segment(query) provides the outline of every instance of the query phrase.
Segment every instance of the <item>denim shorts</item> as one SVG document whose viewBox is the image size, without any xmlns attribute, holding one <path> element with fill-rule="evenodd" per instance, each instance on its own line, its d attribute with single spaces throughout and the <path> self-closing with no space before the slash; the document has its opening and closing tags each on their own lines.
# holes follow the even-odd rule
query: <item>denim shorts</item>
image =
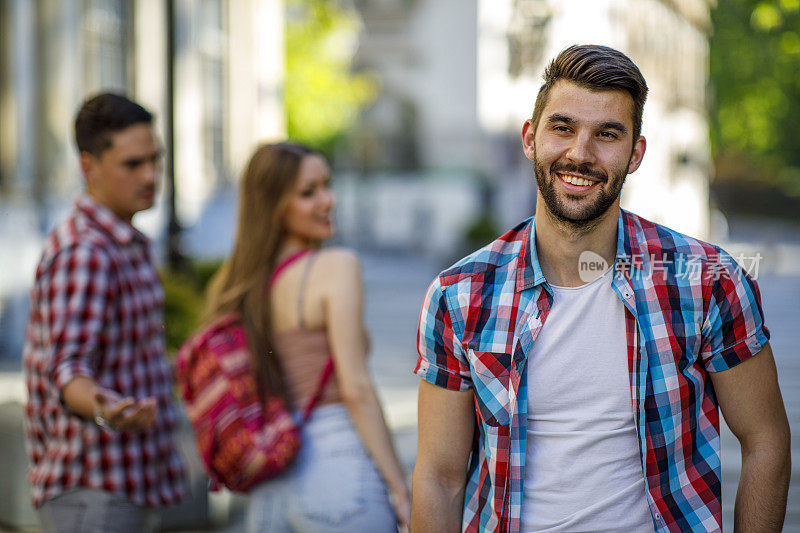
<svg viewBox="0 0 800 533">
<path fill-rule="evenodd" d="M 367 453 L 344 405 L 334 404 L 316 408 L 302 430 L 302 446 L 297 458 L 284 473 L 254 488 L 250 493 L 246 519 L 247 533 L 275 532 L 280 533 L 397 532 L 396 520 L 386 487 L 372 460 Z"/>
</svg>

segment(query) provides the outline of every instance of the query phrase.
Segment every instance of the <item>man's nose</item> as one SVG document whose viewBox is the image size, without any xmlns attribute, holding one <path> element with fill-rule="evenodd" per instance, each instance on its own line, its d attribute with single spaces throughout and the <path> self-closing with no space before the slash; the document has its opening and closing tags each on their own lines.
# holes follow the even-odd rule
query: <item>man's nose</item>
<svg viewBox="0 0 800 533">
<path fill-rule="evenodd" d="M 149 161 L 141 164 L 141 171 L 140 175 L 143 181 L 147 184 L 151 184 L 156 183 L 159 177 L 161 170 L 161 166 L 160 162 L 154 161 Z"/>
<path fill-rule="evenodd" d="M 567 151 L 566 156 L 570 161 L 576 164 L 590 163 L 594 162 L 594 154 L 592 142 L 592 138 L 589 132 L 581 132 L 574 136 L 570 145 Z"/>
</svg>

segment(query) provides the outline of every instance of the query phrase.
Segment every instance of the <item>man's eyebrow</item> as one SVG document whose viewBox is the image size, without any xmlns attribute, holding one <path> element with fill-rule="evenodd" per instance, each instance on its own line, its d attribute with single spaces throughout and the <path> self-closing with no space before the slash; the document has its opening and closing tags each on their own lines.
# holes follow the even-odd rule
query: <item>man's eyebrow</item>
<svg viewBox="0 0 800 533">
<path fill-rule="evenodd" d="M 549 123 L 559 123 L 559 122 L 567 124 L 574 124 L 575 120 L 570 116 L 559 113 L 555 113 L 548 116 L 547 121 Z"/>
<path fill-rule="evenodd" d="M 156 161 L 164 155 L 164 150 L 158 150 L 147 156 L 139 157 L 133 157 L 123 160 L 123 165 L 130 166 L 134 166 L 142 163 L 146 161 Z"/>
<path fill-rule="evenodd" d="M 599 124 L 599 129 L 603 130 L 610 129 L 615 130 L 625 135 L 628 131 L 625 125 L 620 122 L 616 121 L 606 121 Z"/>
</svg>

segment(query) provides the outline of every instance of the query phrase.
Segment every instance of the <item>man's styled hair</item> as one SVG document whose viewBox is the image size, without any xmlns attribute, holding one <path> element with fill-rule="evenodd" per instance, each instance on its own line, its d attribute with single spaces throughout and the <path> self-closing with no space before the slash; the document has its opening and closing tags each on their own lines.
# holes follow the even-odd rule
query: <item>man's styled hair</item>
<svg viewBox="0 0 800 533">
<path fill-rule="evenodd" d="M 90 98 L 84 102 L 77 114 L 75 121 L 75 134 L 76 142 L 79 152 L 87 152 L 98 158 L 103 152 L 111 146 L 112 142 L 111 135 L 128 127 L 138 123 L 152 124 L 153 115 L 140 105 L 123 96 L 110 93 L 103 93 Z"/>
<path fill-rule="evenodd" d="M 633 98 L 633 142 L 637 140 L 641 131 L 643 110 L 648 90 L 644 77 L 632 60 L 624 54 L 609 47 L 598 45 L 572 45 L 559 53 L 546 68 L 543 76 L 544 82 L 538 93 L 532 117 L 532 124 L 537 128 L 551 89 L 559 79 L 565 79 L 582 87 L 593 91 L 620 90 L 627 92 Z"/>
</svg>

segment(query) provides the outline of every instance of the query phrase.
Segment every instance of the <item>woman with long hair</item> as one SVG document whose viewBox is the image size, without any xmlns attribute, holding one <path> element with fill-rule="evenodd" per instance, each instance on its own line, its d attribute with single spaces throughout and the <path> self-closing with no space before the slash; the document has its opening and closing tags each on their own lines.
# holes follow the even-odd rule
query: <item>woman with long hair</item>
<svg viewBox="0 0 800 533">
<path fill-rule="evenodd" d="M 241 314 L 247 331 L 254 372 L 260 393 L 280 394 L 297 413 L 314 395 L 328 358 L 332 357 L 334 370 L 307 422 L 302 427 L 302 446 L 296 459 L 284 472 L 251 490 L 246 520 L 248 531 L 369 532 L 395 531 L 398 524 L 405 529 L 410 519 L 410 495 L 367 366 L 368 339 L 363 320 L 362 281 L 358 259 L 353 252 L 340 248 L 319 249 L 319 244 L 333 236 L 332 210 L 334 203 L 328 165 L 321 155 L 305 146 L 289 143 L 263 145 L 256 150 L 242 176 L 239 200 L 238 226 L 233 253 L 213 279 L 209 289 L 210 319 L 234 312 Z"/>
</svg>

